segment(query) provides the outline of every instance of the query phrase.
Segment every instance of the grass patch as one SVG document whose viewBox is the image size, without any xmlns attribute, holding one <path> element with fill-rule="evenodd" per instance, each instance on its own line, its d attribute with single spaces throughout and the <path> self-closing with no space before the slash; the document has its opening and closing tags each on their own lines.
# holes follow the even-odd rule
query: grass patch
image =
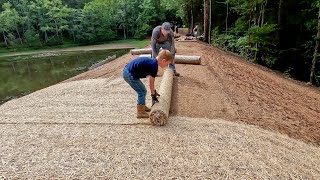
<svg viewBox="0 0 320 180">
<path fill-rule="evenodd" d="M 19 53 L 21 52 L 36 53 L 45 50 L 56 50 L 68 48 L 72 47 L 87 46 L 93 45 L 110 44 L 129 44 L 133 46 L 135 48 L 142 48 L 150 44 L 150 40 L 148 39 L 141 40 L 133 39 L 127 39 L 125 40 L 118 40 L 103 42 L 98 42 L 91 44 L 82 44 L 74 43 L 71 41 L 64 41 L 66 42 L 62 45 L 49 46 L 37 47 L 23 47 L 8 49 L 0 49 L 0 56 L 2 56 Z"/>
</svg>

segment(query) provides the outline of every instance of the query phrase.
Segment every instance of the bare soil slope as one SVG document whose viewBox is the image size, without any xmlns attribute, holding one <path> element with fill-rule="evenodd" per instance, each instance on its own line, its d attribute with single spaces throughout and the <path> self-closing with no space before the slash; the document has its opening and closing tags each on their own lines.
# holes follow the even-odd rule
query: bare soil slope
<svg viewBox="0 0 320 180">
<path fill-rule="evenodd" d="M 174 78 L 174 84 L 171 108 L 171 115 L 213 119 L 220 118 L 231 121 L 240 121 L 249 124 L 259 126 L 265 129 L 282 133 L 294 138 L 302 140 L 309 143 L 320 145 L 320 93 L 319 89 L 307 86 L 303 83 L 288 79 L 263 67 L 250 63 L 236 56 L 200 42 L 177 42 L 176 45 L 178 51 L 177 54 L 192 55 L 199 55 L 202 59 L 201 65 L 191 65 L 177 64 L 177 70 L 181 73 L 181 77 Z M 136 57 L 128 54 L 116 60 L 87 73 L 84 73 L 67 81 L 76 80 L 120 76 L 123 68 L 127 62 Z"/>
</svg>

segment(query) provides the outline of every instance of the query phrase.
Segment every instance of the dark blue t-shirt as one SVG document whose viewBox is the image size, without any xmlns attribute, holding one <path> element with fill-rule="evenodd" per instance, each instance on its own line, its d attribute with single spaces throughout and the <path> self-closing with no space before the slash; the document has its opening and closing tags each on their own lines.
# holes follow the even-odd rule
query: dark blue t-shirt
<svg viewBox="0 0 320 180">
<path fill-rule="evenodd" d="M 134 79 L 145 78 L 149 75 L 155 78 L 157 74 L 158 70 L 158 64 L 156 59 L 154 58 L 142 57 L 140 57 L 133 60 L 126 65 L 125 68 L 130 72 Z"/>
</svg>

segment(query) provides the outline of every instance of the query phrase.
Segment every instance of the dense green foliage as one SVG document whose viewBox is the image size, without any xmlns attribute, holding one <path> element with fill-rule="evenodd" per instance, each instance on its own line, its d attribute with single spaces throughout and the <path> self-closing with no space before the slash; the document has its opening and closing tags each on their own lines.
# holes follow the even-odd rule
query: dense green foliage
<svg viewBox="0 0 320 180">
<path fill-rule="evenodd" d="M 152 28 L 164 21 L 176 22 L 192 29 L 195 24 L 199 25 L 200 34 L 204 31 L 204 27 L 211 28 L 209 34 L 212 44 L 240 54 L 249 60 L 283 72 L 287 75 L 305 81 L 309 81 L 313 58 L 315 63 L 315 71 L 313 83 L 320 85 L 320 74 L 318 56 L 318 51 L 315 51 L 317 41 L 319 4 L 319 0 L 186 0 L 76 0 L 0 0 L 0 48 L 13 48 L 39 46 L 47 46 L 61 44 L 72 41 L 76 43 L 93 43 L 118 39 L 135 38 L 144 38 L 151 35 Z M 204 24 L 204 14 L 204 3 L 209 5 L 210 1 L 210 26 Z"/>
<path fill-rule="evenodd" d="M 252 61 L 283 72 L 287 75 L 305 81 L 309 81 L 310 70 L 314 53 L 318 28 L 318 10 L 319 12 L 318 0 L 250 0 L 227 0 L 222 3 L 213 2 L 212 6 L 213 10 L 212 19 L 213 26 L 212 33 L 212 41 L 214 45 L 221 47 L 227 50 L 235 52 L 240 54 Z M 320 75 L 319 62 L 317 62 L 314 83 L 320 85 Z"/>
<path fill-rule="evenodd" d="M 205 27 L 204 18 L 206 14 L 204 8 L 204 4 L 211 4 L 209 11 L 211 15 L 208 21 L 212 24 L 206 26 L 210 28 L 211 33 L 210 42 L 214 45 L 239 54 L 251 61 L 280 71 L 291 77 L 305 81 L 310 81 L 320 86 L 320 63 L 318 59 L 320 28 L 318 19 L 320 2 L 319 0 L 183 0 L 178 0 L 173 3 L 169 0 L 162 0 L 166 3 L 177 9 L 177 12 L 191 28 L 197 23 L 202 27 L 201 33 L 204 32 L 203 27 Z M 310 71 L 312 71 L 312 62 L 314 62 L 314 77 L 310 79 Z"/>
<path fill-rule="evenodd" d="M 135 38 L 145 38 L 150 34 L 154 26 L 158 25 L 166 19 L 165 15 L 167 10 L 162 6 L 160 6 L 160 0 L 132 0 L 128 1 L 124 0 L 55 0 L 15 0 L 3 1 L 0 1 L 0 27 L 1 37 L 0 35 L 1 48 L 18 48 L 22 46 L 47 46 L 63 44 L 65 40 L 71 40 L 77 43 L 83 43 L 88 44 L 118 39 Z"/>
</svg>

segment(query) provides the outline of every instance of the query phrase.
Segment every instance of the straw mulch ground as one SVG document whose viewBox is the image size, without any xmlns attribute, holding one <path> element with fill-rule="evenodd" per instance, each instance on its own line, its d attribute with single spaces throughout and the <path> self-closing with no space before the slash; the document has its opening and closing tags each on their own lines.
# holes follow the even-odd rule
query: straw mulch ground
<svg viewBox="0 0 320 180">
<path fill-rule="evenodd" d="M 198 42 L 177 42 L 178 54 L 198 55 L 202 57 L 202 65 L 176 65 L 182 76 L 174 78 L 169 122 L 165 127 L 152 127 L 149 121 L 135 118 L 136 108 L 136 94 L 121 78 L 121 72 L 125 64 L 134 57 L 128 54 L 102 66 L 61 83 L 44 89 L 18 99 L 10 101 L 0 106 L 0 178 L 18 179 L 30 178 L 37 179 L 60 178 L 69 179 L 73 178 L 132 179 L 168 179 L 172 178 L 193 179 L 320 179 L 320 111 L 320 94 L 319 90 L 285 78 L 258 66 L 243 61 L 237 57 Z M 156 84 L 158 88 L 161 77 L 157 77 Z M 150 93 L 146 101 L 150 106 Z M 148 88 L 148 83 L 144 82 Z"/>
<path fill-rule="evenodd" d="M 103 79 L 79 81 L 58 84 L 36 92 L 30 95 L 8 102 L 2 106 L 0 106 L 1 123 L 53 123 L 72 124 L 83 123 L 87 124 L 92 123 L 115 123 L 119 124 L 136 123 L 137 119 L 133 118 L 136 112 L 135 94 L 134 93 L 122 78 L 111 78 L 107 79 Z M 150 104 L 151 99 L 149 94 L 148 99 Z"/>
<path fill-rule="evenodd" d="M 200 42 L 176 42 L 177 54 L 186 55 L 196 55 L 201 56 L 201 65 L 193 65 L 177 64 L 177 70 L 181 73 L 181 77 L 174 79 L 172 102 L 170 111 L 172 116 L 184 116 L 198 118 L 220 118 L 234 122 L 243 122 L 261 127 L 268 130 L 285 134 L 293 138 L 305 141 L 305 142 L 320 145 L 320 92 L 319 88 L 314 88 L 302 83 L 286 78 L 282 75 L 271 71 L 266 68 L 250 63 L 236 56 Z M 113 76 L 120 76 L 123 66 L 134 57 L 128 54 L 96 70 L 82 74 L 69 80 L 77 80 L 93 78 L 105 78 Z"/>
<path fill-rule="evenodd" d="M 59 178 L 68 179 L 79 178 L 84 179 L 93 178 L 112 179 L 116 178 L 125 179 L 168 179 L 172 178 L 193 179 L 241 179 L 316 179 L 320 178 L 320 148 L 303 143 L 290 138 L 251 126 L 234 123 L 218 119 L 210 119 L 179 117 L 170 117 L 167 125 L 163 127 L 150 126 L 148 120 L 141 120 L 134 118 L 135 112 L 135 94 L 121 78 L 109 78 L 77 81 L 58 84 L 0 106 L 0 158 L 0 178 L 31 178 L 38 179 Z"/>
<path fill-rule="evenodd" d="M 7 103 L 0 107 L 1 118 L 0 131 L 0 177 L 9 178 L 95 178 L 160 178 L 164 179 L 177 177 L 194 179 L 199 178 L 226 179 L 224 178 L 237 179 L 241 178 L 250 179 L 278 178 L 299 179 L 320 178 L 320 149 L 289 138 L 285 136 L 242 124 L 235 124 L 224 120 L 180 117 L 170 117 L 167 126 L 159 128 L 148 125 L 148 121 L 134 118 L 135 112 L 135 97 L 129 86 L 120 78 L 102 79 L 78 81 L 59 84 Z"/>
</svg>

